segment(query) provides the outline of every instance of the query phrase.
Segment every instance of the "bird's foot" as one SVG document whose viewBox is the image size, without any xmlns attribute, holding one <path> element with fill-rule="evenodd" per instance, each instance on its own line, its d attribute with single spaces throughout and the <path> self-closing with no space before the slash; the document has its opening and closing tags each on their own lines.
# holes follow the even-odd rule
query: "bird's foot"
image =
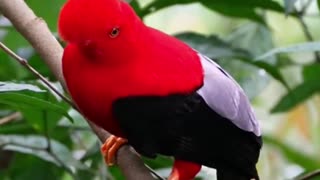
<svg viewBox="0 0 320 180">
<path fill-rule="evenodd" d="M 110 166 L 114 165 L 115 161 L 115 156 L 117 152 L 120 147 L 128 142 L 127 139 L 121 138 L 122 137 L 117 137 L 113 135 L 111 135 L 105 142 L 101 147 L 101 151 L 107 165 Z"/>
</svg>

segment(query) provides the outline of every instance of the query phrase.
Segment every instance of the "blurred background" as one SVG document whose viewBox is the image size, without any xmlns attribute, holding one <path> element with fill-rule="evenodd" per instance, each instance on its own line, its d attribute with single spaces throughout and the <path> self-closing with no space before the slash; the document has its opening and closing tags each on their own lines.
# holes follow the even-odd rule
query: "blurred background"
<svg viewBox="0 0 320 180">
<path fill-rule="evenodd" d="M 262 180 L 277 180 L 292 179 L 320 168 L 320 100 L 319 96 L 320 84 L 320 51 L 320 29 L 319 0 L 198 0 L 131 0 L 130 3 L 146 24 L 175 36 L 216 61 L 235 77 L 250 98 L 263 130 L 264 145 L 258 165 L 258 169 Z M 100 145 L 95 135 L 91 132 L 83 118 L 67 104 L 59 99 L 28 71 L 2 51 L 0 51 L 0 179 L 9 180 L 31 179 L 35 180 L 76 179 L 111 179 L 119 180 L 124 179 L 117 167 L 107 168 L 104 164 L 99 149 Z M 62 89 L 36 52 L 32 48 L 0 13 L 0 41 L 26 59 L 36 69 L 62 91 Z M 46 21 L 53 34 L 58 38 L 56 25 L 59 11 L 65 0 L 46 1 L 32 0 L 24 0 L 36 13 Z M 145 162 L 163 176 L 168 176 L 172 162 L 171 158 L 159 157 L 155 160 L 145 159 Z M 215 180 L 215 173 L 204 168 L 198 178 Z"/>
</svg>

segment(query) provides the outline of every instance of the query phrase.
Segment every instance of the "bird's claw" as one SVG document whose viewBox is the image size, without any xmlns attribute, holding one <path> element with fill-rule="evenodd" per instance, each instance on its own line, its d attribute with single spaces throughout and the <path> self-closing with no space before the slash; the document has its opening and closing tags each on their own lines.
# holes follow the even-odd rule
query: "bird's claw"
<svg viewBox="0 0 320 180">
<path fill-rule="evenodd" d="M 113 135 L 111 135 L 105 142 L 101 147 L 101 151 L 103 156 L 104 156 L 105 161 L 108 166 L 111 166 L 115 164 L 115 156 L 117 152 L 120 147 L 128 142 L 126 139 L 119 137 L 117 137 Z"/>
</svg>

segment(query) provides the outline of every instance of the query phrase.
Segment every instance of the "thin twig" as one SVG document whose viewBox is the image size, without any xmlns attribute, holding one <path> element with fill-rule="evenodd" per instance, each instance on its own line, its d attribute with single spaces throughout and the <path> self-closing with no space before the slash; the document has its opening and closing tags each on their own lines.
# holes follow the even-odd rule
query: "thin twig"
<svg viewBox="0 0 320 180">
<path fill-rule="evenodd" d="M 73 104 L 71 100 L 58 91 L 47 79 L 38 72 L 33 67 L 29 65 L 27 60 L 19 56 L 6 46 L 1 42 L 0 43 L 0 48 L 4 51 L 14 59 L 18 61 L 20 64 L 26 68 L 33 74 L 43 82 L 49 88 L 53 91 L 61 98 L 66 102 L 72 106 L 72 107 L 76 109 L 75 105 Z"/>
<path fill-rule="evenodd" d="M 307 10 L 310 6 L 313 1 L 314 0 L 308 0 L 304 5 L 304 7 L 303 5 L 300 11 L 302 17 L 303 16 L 304 16 Z"/>
<path fill-rule="evenodd" d="M 303 5 L 305 6 L 302 6 L 301 10 L 297 10 L 295 7 L 295 12 L 299 22 L 302 28 L 303 32 L 305 36 L 308 41 L 314 41 L 314 39 L 311 33 L 307 24 L 303 18 L 306 13 L 307 10 L 311 4 L 313 0 L 309 0 Z M 316 62 L 320 63 L 320 56 L 319 52 L 315 52 L 314 55 L 316 59 Z"/>
<path fill-rule="evenodd" d="M 296 178 L 295 180 L 308 180 L 318 176 L 320 176 L 320 169 L 318 170 L 316 170 L 312 172 L 308 173 L 305 175 L 304 175 L 301 177 Z"/>
<path fill-rule="evenodd" d="M 10 122 L 17 119 L 21 117 L 21 113 L 20 112 L 17 112 L 13 113 L 7 116 L 0 119 L 0 126 Z"/>
</svg>

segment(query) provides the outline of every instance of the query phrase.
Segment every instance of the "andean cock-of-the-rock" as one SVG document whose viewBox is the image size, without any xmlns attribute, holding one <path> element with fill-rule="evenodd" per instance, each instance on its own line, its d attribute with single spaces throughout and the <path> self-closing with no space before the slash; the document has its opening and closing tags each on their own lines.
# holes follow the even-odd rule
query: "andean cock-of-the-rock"
<svg viewBox="0 0 320 180">
<path fill-rule="evenodd" d="M 162 32 L 145 25 L 128 4 L 121 0 L 68 0 L 61 10 L 58 25 L 60 35 L 67 44 L 64 50 L 63 61 L 63 73 L 67 86 L 72 98 L 84 116 L 90 120 L 113 134 L 102 146 L 102 151 L 107 164 L 113 165 L 115 152 L 123 144 L 128 143 L 140 154 L 147 157 L 153 158 L 160 154 L 174 157 L 174 163 L 169 180 L 189 180 L 194 178 L 200 170 L 202 165 L 216 169 L 218 180 L 240 180 L 259 179 L 256 166 L 262 144 L 260 128 L 249 101 L 244 92 L 234 79 L 216 63 L 179 40 Z"/>
</svg>

